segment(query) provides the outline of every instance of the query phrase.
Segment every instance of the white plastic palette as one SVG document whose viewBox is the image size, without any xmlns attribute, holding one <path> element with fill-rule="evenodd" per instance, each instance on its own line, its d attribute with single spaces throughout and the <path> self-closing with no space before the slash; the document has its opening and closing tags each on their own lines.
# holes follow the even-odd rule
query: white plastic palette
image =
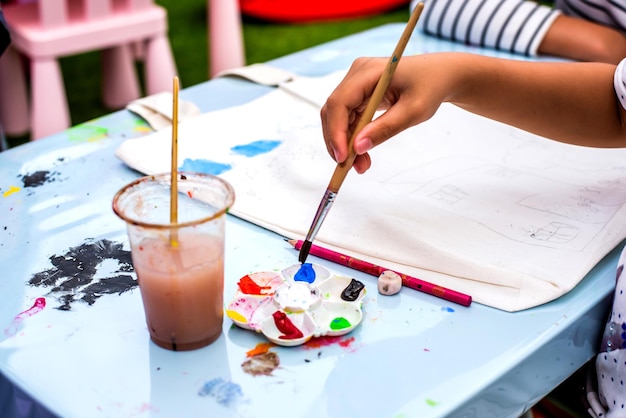
<svg viewBox="0 0 626 418">
<path fill-rule="evenodd" d="M 246 275 L 239 280 L 237 290 L 233 299 L 226 308 L 226 314 L 238 327 L 263 333 L 268 340 L 280 346 L 297 346 L 305 343 L 313 337 L 346 335 L 359 325 L 363 318 L 362 300 L 366 292 L 365 286 L 360 282 L 350 277 L 333 275 L 326 269 L 318 265 L 305 263 L 293 265 L 279 272 L 259 272 Z"/>
</svg>

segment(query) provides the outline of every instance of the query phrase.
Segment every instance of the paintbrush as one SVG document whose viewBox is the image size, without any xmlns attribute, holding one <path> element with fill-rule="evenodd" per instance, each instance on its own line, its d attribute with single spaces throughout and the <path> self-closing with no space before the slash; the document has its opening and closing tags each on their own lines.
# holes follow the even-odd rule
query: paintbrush
<svg viewBox="0 0 626 418">
<path fill-rule="evenodd" d="M 373 92 L 371 97 L 356 126 L 348 142 L 348 155 L 345 161 L 337 165 L 317 210 L 310 228 L 299 252 L 299 262 L 304 263 L 309 254 L 312 243 L 316 236 L 337 195 L 340 188 L 348 172 L 351 168 L 356 157 L 353 147 L 354 139 L 358 133 L 365 125 L 371 121 L 385 93 L 410 37 L 414 30 L 423 8 L 423 3 L 421 2 L 416 5 L 402 34 Z"/>
</svg>

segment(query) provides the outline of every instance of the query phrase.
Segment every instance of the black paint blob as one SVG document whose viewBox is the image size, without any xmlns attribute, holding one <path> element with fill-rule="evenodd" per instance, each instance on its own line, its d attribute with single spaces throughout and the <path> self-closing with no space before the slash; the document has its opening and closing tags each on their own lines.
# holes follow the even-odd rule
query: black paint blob
<svg viewBox="0 0 626 418">
<path fill-rule="evenodd" d="M 363 283 L 353 278 L 347 287 L 343 291 L 341 295 L 341 299 L 348 301 L 355 301 L 358 297 L 361 291 L 364 287 Z"/>
<path fill-rule="evenodd" d="M 49 293 L 57 298 L 61 304 L 56 308 L 62 310 L 71 310 L 73 303 L 78 300 L 85 302 L 89 305 L 94 304 L 97 299 L 106 294 L 116 294 L 120 295 L 137 287 L 137 282 L 132 273 L 133 269 L 130 251 L 123 249 L 123 244 L 110 241 L 105 239 L 96 241 L 90 239 L 79 246 L 71 248 L 63 255 L 54 255 L 49 258 L 53 267 L 47 270 L 37 273 L 29 280 L 29 284 L 33 286 L 52 288 Z M 115 264 L 115 268 L 99 275 L 95 278 L 97 274 L 102 272 L 104 261 L 108 261 L 108 265 Z"/>
</svg>

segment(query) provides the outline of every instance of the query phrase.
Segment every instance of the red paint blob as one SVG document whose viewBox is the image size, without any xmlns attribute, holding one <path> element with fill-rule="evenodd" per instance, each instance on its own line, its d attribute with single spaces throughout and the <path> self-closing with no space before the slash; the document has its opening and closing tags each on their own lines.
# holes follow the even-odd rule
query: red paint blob
<svg viewBox="0 0 626 418">
<path fill-rule="evenodd" d="M 302 338 L 303 334 L 291 321 L 283 311 L 277 311 L 272 314 L 275 324 L 278 330 L 284 334 L 278 337 L 281 339 L 295 339 Z"/>
<path fill-rule="evenodd" d="M 245 294 L 260 295 L 264 295 L 263 290 L 271 290 L 271 286 L 260 286 L 255 282 L 247 275 L 239 279 L 238 285 L 241 291 Z"/>
</svg>

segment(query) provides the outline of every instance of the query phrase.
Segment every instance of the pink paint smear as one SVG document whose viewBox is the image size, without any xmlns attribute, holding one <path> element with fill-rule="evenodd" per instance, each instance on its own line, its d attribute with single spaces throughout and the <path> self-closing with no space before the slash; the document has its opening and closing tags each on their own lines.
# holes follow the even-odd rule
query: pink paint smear
<svg viewBox="0 0 626 418">
<path fill-rule="evenodd" d="M 46 300 L 42 297 L 36 299 L 32 307 L 18 314 L 4 331 L 4 332 L 7 337 L 11 337 L 17 333 L 19 326 L 23 321 L 25 319 L 34 315 L 44 309 L 46 305 Z"/>
</svg>

